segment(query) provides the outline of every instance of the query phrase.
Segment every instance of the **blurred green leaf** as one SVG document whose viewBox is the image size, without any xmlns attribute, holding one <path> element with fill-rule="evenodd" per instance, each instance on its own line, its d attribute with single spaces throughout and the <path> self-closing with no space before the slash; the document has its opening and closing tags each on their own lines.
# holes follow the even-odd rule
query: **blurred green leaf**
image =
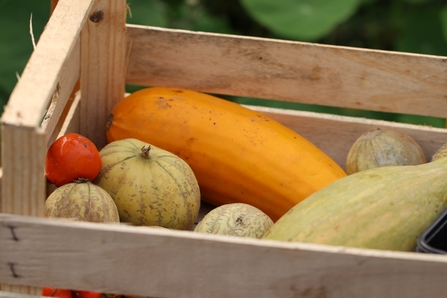
<svg viewBox="0 0 447 298">
<path fill-rule="evenodd" d="M 400 0 L 400 1 L 412 4 L 423 4 L 431 2 L 433 0 Z"/>
<path fill-rule="evenodd" d="M 128 0 L 127 2 L 129 6 L 130 13 L 128 14 L 127 21 L 128 23 L 144 25 L 152 26 L 167 27 L 169 21 L 167 15 L 168 7 L 162 1 L 150 0 L 152 1 L 132 0 Z"/>
<path fill-rule="evenodd" d="M 131 14 L 129 16 L 127 22 L 129 23 L 170 28 L 174 28 L 208 32 L 225 33 L 229 33 L 233 32 L 225 17 L 221 16 L 214 16 L 201 5 L 199 1 L 192 0 L 186 1 L 172 1 L 164 2 L 160 0 L 154 0 L 150 1 L 144 0 L 128 0 Z"/>
<path fill-rule="evenodd" d="M 363 4 L 371 4 L 378 1 L 379 0 L 361 0 L 360 2 Z"/>
<path fill-rule="evenodd" d="M 190 24 L 189 27 L 190 30 L 201 31 L 205 32 L 226 33 L 234 33 L 234 30 L 232 30 L 227 21 L 227 19 L 221 16 L 214 16 L 209 13 L 201 6 L 196 6 L 190 10 L 189 19 Z"/>
<path fill-rule="evenodd" d="M 441 21 L 441 15 L 440 11 L 441 7 L 437 6 L 432 6 L 419 9 L 415 8 L 405 14 L 405 25 L 401 33 L 396 40 L 396 50 L 400 51 L 437 55 L 447 55 L 447 42 L 444 36 L 443 25 Z"/>
<path fill-rule="evenodd" d="M 178 7 L 177 13 L 175 17 L 171 17 L 169 27 L 174 28 L 191 30 L 198 31 L 220 33 L 234 33 L 234 31 L 228 23 L 228 20 L 226 16 L 218 15 L 214 15 L 209 12 L 199 1 L 194 0 L 184 1 L 184 3 Z"/>
<path fill-rule="evenodd" d="M 440 9 L 440 17 L 442 30 L 444 38 L 444 40 L 447 40 L 447 5 Z"/>
<path fill-rule="evenodd" d="M 243 4 L 252 17 L 275 33 L 286 38 L 311 41 L 322 37 L 328 34 L 334 27 L 343 22 L 353 15 L 362 2 L 361 0 L 283 0 L 279 1 L 263 0 L 241 0 Z"/>
</svg>

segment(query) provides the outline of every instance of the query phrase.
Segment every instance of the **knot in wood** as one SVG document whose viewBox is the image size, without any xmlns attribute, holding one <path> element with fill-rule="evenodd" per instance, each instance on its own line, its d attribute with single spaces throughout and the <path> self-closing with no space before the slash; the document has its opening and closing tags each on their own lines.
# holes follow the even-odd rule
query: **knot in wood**
<svg viewBox="0 0 447 298">
<path fill-rule="evenodd" d="M 103 19 L 104 15 L 103 11 L 100 10 L 98 11 L 93 12 L 90 16 L 90 20 L 95 23 L 99 22 Z"/>
</svg>

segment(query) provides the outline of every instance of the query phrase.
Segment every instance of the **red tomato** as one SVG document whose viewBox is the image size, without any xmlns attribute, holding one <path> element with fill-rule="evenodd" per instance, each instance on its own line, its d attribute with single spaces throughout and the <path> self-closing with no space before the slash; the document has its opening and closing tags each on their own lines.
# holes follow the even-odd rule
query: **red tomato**
<svg viewBox="0 0 447 298">
<path fill-rule="evenodd" d="M 54 288 L 50 287 L 43 287 L 42 290 L 42 296 L 49 297 L 68 298 L 72 298 L 72 291 L 67 289 Z"/>
<path fill-rule="evenodd" d="M 84 291 L 74 290 L 73 293 L 73 297 L 76 298 L 100 298 L 102 294 L 101 292 L 88 291 Z"/>
<path fill-rule="evenodd" d="M 57 186 L 60 186 L 81 179 L 85 179 L 93 181 L 99 173 L 102 161 L 98 150 L 94 143 L 87 138 L 79 134 L 74 133 L 70 133 L 59 138 L 51 145 L 46 154 L 45 173 L 46 176 L 49 181 Z"/>
</svg>

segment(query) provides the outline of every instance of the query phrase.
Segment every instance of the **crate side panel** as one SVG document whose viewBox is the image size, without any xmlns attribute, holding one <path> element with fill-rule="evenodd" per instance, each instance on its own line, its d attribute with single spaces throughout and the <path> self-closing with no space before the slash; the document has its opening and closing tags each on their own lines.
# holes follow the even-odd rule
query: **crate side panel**
<svg viewBox="0 0 447 298">
<path fill-rule="evenodd" d="M 82 222 L 75 223 L 61 220 L 53 220 L 16 216 L 0 215 L 0 241 L 2 262 L 14 264 L 14 271 L 20 278 L 14 277 L 9 266 L 0 265 L 0 282 L 23 283 L 38 286 L 49 285 L 57 287 L 85 289 L 122 294 L 158 297 L 305 297 L 402 297 L 441 296 L 445 291 L 445 275 L 447 271 L 447 257 L 408 253 L 354 249 L 299 243 L 286 243 L 254 239 L 208 235 L 184 231 L 163 230 L 123 225 L 111 225 Z M 10 226 L 14 226 L 14 232 L 19 241 L 12 239 Z"/>
<path fill-rule="evenodd" d="M 245 105 L 246 107 L 260 112 L 292 129 L 310 141 L 331 157 L 335 162 L 345 169 L 346 167 L 346 160 L 349 150 L 358 137 L 369 130 L 377 128 L 387 128 L 399 131 L 410 136 L 421 146 L 428 161 L 430 161 L 432 156 L 443 144 L 447 143 L 447 129 L 435 128 L 426 126 L 407 124 L 378 120 L 374 120 L 309 112 L 287 110 L 263 107 Z"/>
<path fill-rule="evenodd" d="M 15 292 L 5 291 L 0 291 L 0 298 L 41 298 L 43 297 L 39 294 L 27 294 Z"/>
<path fill-rule="evenodd" d="M 84 21 L 86 17 L 84 12 L 88 11 L 93 1 L 91 0 L 79 0 L 75 5 L 70 1 L 61 1 L 55 10 L 45 28 L 30 59 L 25 68 L 21 77 L 13 91 L 3 114 L 2 121 L 19 126 L 38 127 L 40 124 L 47 108 L 61 78 L 61 70 L 67 70 L 64 66 L 73 56 L 73 51 L 76 51 L 77 40 Z M 68 86 L 60 86 L 64 90 L 73 89 Z M 76 66 L 70 76 L 76 76 Z M 67 100 L 68 97 L 61 97 L 58 100 Z M 64 106 L 65 102 L 60 104 Z"/>
<path fill-rule="evenodd" d="M 2 156 L 3 166 L 2 171 L 0 208 L 0 212 L 44 217 L 44 202 L 46 198 L 46 181 L 43 170 L 46 148 L 46 138 L 42 131 L 38 131 L 32 128 L 19 128 L 6 124 L 2 124 L 2 142 L 8 146 L 2 145 Z M 0 290 L 12 292 L 40 295 L 42 289 L 31 286 L 26 283 L 20 283 L 13 285 L 0 281 Z M 2 257 L 0 251 L 0 267 L 9 266 Z M 3 248 L 0 244 L 1 252 Z"/>
<path fill-rule="evenodd" d="M 125 38 L 126 28 L 125 24 L 127 8 L 125 0 L 98 0 L 82 32 L 81 39 L 81 54 L 82 58 L 81 71 L 81 87 L 82 99 L 80 107 L 80 133 L 94 141 L 98 148 L 102 148 L 106 143 L 105 133 L 107 120 L 111 110 L 124 96 L 125 87 L 124 78 L 125 74 L 126 46 Z"/>
<path fill-rule="evenodd" d="M 41 131 L 30 128 L 18 128 L 14 126 L 4 124 L 2 127 L 2 139 L 7 146 L 3 146 L 2 151 L 3 168 L 2 185 L 2 189 L 1 212 L 44 217 L 45 186 L 44 166 L 47 147 L 45 135 Z"/>
<path fill-rule="evenodd" d="M 205 92 L 298 102 L 321 105 L 388 112 L 433 116 L 447 118 L 447 78 L 445 74 L 447 67 L 447 59 L 441 57 L 331 46 L 317 44 L 195 32 L 128 25 L 128 36 L 130 51 L 126 82 L 137 85 L 182 87 Z"/>
</svg>

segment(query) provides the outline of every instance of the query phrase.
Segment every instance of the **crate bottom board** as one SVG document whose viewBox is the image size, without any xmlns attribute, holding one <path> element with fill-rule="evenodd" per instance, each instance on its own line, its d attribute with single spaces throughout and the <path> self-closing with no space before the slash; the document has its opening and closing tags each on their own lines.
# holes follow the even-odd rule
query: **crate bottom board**
<svg viewBox="0 0 447 298">
<path fill-rule="evenodd" d="M 0 214 L 0 239 L 2 264 L 12 263 L 19 278 L 13 276 L 9 266 L 0 265 L 0 282 L 7 284 L 25 284 L 33 286 L 41 286 L 48 284 L 63 288 L 82 288 L 114 293 L 161 297 L 236 297 L 293 297 L 300 296 L 319 297 L 401 297 L 442 296 L 445 289 L 445 276 L 447 272 L 447 257 L 436 255 L 357 249 L 300 243 L 291 243 L 215 235 L 207 235 L 185 231 L 154 229 L 125 225 L 101 224 Z M 19 241 L 15 241 L 11 236 L 11 225 Z"/>
</svg>

